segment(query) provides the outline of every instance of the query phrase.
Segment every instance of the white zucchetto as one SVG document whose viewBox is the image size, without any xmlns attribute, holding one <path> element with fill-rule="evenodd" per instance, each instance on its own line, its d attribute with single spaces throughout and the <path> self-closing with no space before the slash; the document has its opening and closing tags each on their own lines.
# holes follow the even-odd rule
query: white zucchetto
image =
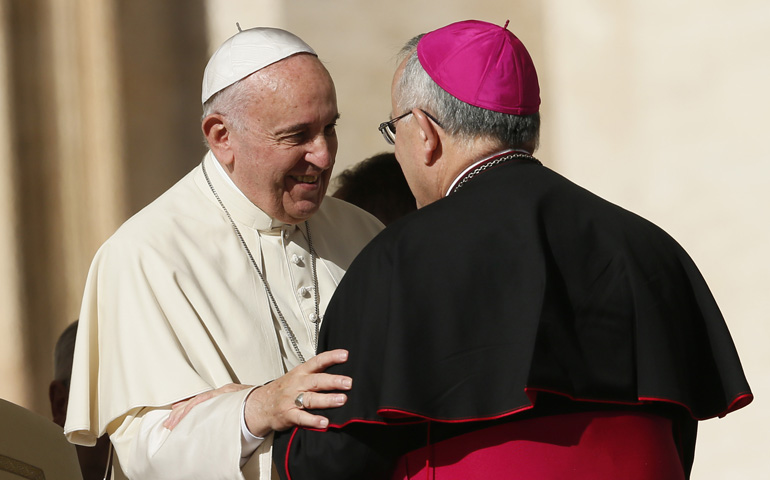
<svg viewBox="0 0 770 480">
<path fill-rule="evenodd" d="M 297 53 L 307 53 L 316 55 L 315 51 L 296 35 L 281 29 L 266 27 L 257 27 L 241 31 L 224 42 L 211 57 L 205 69 L 202 84 L 202 104 L 218 92 L 261 69 Z"/>
</svg>

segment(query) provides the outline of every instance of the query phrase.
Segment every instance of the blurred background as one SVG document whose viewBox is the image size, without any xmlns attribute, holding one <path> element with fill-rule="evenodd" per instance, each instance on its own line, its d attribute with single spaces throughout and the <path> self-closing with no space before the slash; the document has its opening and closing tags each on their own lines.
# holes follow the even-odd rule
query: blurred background
<svg viewBox="0 0 770 480">
<path fill-rule="evenodd" d="M 200 85 L 206 61 L 216 47 L 240 27 L 275 26 L 293 31 L 314 47 L 336 81 L 340 112 L 337 172 L 369 156 L 389 149 L 375 127 L 390 114 L 389 90 L 397 51 L 410 37 L 465 18 L 504 23 L 526 44 L 540 73 L 543 129 L 539 158 L 544 164 L 605 198 L 653 221 L 673 235 L 698 263 L 724 313 L 756 397 L 752 405 L 725 418 L 701 422 L 693 480 L 768 478 L 770 373 L 770 292 L 770 223 L 770 143 L 765 129 L 770 127 L 770 3 L 765 0 L 473 0 L 391 0 L 387 2 L 329 0 L 0 0 L 0 397 L 50 417 L 47 391 L 52 375 L 52 347 L 63 328 L 76 319 L 89 263 L 99 245 L 122 223 L 199 163 L 205 151 L 200 132 Z"/>
</svg>

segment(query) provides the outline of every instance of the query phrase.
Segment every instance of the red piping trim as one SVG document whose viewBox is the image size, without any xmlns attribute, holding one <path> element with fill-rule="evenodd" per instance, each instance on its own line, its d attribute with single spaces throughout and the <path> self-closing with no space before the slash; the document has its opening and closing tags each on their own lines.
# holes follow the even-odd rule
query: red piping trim
<svg viewBox="0 0 770 480">
<path fill-rule="evenodd" d="M 405 425 L 427 421 L 436 421 L 446 423 L 460 423 L 476 421 L 496 420 L 534 408 L 535 400 L 538 392 L 560 395 L 576 402 L 586 402 L 621 405 L 641 405 L 654 402 L 674 404 L 685 408 L 694 420 L 704 420 L 717 417 L 722 417 L 751 403 L 754 396 L 750 393 L 741 393 L 730 403 L 726 410 L 715 415 L 704 417 L 698 417 L 694 415 L 691 409 L 687 404 L 666 398 L 646 397 L 639 397 L 637 402 L 630 401 L 626 402 L 576 397 L 560 392 L 546 389 L 529 387 L 524 389 L 533 404 L 518 407 L 508 411 L 493 415 L 478 417 L 447 418 L 433 417 L 395 408 L 387 407 L 377 409 L 377 414 L 383 417 L 402 420 L 399 424 Z M 386 420 L 376 420 L 357 418 L 353 418 L 341 424 L 329 424 L 333 428 L 343 428 L 349 424 L 356 423 L 383 425 L 392 425 L 393 423 Z"/>
<path fill-rule="evenodd" d="M 298 427 L 295 427 L 290 438 L 287 449 L 286 450 L 286 454 L 284 460 L 284 467 L 287 475 L 287 479 L 290 480 L 292 479 L 291 474 L 289 470 L 289 455 L 295 437 L 297 433 Z"/>
<path fill-rule="evenodd" d="M 641 405 L 645 403 L 655 402 L 675 404 L 684 408 L 689 412 L 692 418 L 699 421 L 717 417 L 723 417 L 729 413 L 747 405 L 754 399 L 752 393 L 741 393 L 728 405 L 727 409 L 722 412 L 715 415 L 704 417 L 699 417 L 695 416 L 692 410 L 687 404 L 670 399 L 653 397 L 639 397 L 637 402 L 608 401 L 606 400 L 575 397 L 561 392 L 538 388 L 525 388 L 525 392 L 533 399 L 533 395 L 530 395 L 530 391 L 535 394 L 541 392 L 559 395 L 566 397 L 574 401 L 624 405 Z"/>
<path fill-rule="evenodd" d="M 430 422 L 428 422 L 427 431 L 427 445 L 430 449 L 430 453 L 426 457 L 426 480 L 431 480 L 431 468 L 434 463 L 433 454 L 433 449 L 431 444 L 430 435 Z"/>
<path fill-rule="evenodd" d="M 725 415 L 734 411 L 742 408 L 746 406 L 752 402 L 754 398 L 753 394 L 749 393 L 744 393 L 735 398 L 728 408 L 719 418 L 726 416 Z"/>
</svg>

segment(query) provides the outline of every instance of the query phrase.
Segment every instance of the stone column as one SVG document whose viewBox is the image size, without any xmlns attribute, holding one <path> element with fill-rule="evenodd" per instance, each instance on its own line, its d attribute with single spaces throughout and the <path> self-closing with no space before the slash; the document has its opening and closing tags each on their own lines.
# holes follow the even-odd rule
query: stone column
<svg viewBox="0 0 770 480">
<path fill-rule="evenodd" d="M 12 110 L 11 73 L 5 66 L 10 64 L 11 50 L 11 43 L 9 31 L 9 8 L 6 2 L 0 2 L 0 226 L 0 287 L 0 332 L 0 373 L 0 397 L 19 404 L 26 404 L 29 398 L 24 376 L 25 369 L 22 342 L 23 337 L 19 320 L 20 316 L 21 303 L 18 278 L 20 265 L 15 233 L 18 227 L 14 180 L 16 176 L 15 148 L 12 142 Z"/>
<path fill-rule="evenodd" d="M 113 229 L 124 212 L 121 165 L 121 145 L 117 119 L 121 113 L 115 95 L 116 67 L 111 3 L 99 0 L 29 0 L 4 2 L 2 10 L 4 54 L 2 60 L 2 145 L 3 217 L 4 295 L 9 297 L 2 316 L 12 334 L 7 340 L 14 343 L 7 351 L 13 358 L 6 364 L 23 366 L 7 376 L 0 388 L 11 390 L 5 396 L 41 413 L 47 413 L 47 385 L 52 377 L 52 349 L 60 331 L 77 316 L 88 260 L 100 239 Z"/>
<path fill-rule="evenodd" d="M 52 377 L 53 346 L 61 331 L 78 316 L 87 270 L 97 248 L 124 220 L 159 195 L 199 162 L 205 150 L 201 141 L 199 92 L 207 45 L 204 0 L 137 0 L 123 3 L 114 0 L 15 0 L 0 3 L 0 157 L 0 272 L 2 276 L 0 323 L 1 396 L 45 415 L 49 412 L 47 389 Z"/>
</svg>

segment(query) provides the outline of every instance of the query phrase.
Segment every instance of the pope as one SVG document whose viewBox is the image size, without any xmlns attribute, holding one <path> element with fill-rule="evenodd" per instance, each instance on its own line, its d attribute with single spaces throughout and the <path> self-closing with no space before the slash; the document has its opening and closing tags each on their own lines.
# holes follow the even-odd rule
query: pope
<svg viewBox="0 0 770 480">
<path fill-rule="evenodd" d="M 253 28 L 235 34 L 213 54 L 204 72 L 202 88 L 202 131 L 210 150 L 199 165 L 156 200 L 126 222 L 97 252 L 88 275 L 80 316 L 65 432 L 77 444 L 92 444 L 106 432 L 117 454 L 114 471 L 116 478 L 159 479 L 271 479 L 272 433 L 295 425 L 322 428 L 329 422 L 317 409 L 315 414 L 301 408 L 325 409 L 344 404 L 351 378 L 323 373 L 328 366 L 345 361 L 347 353 L 340 349 L 315 356 L 318 331 L 327 305 L 351 260 L 383 226 L 372 216 L 340 200 L 325 197 L 337 150 L 336 123 L 339 116 L 334 82 L 312 48 L 291 32 L 272 28 Z"/>
</svg>

